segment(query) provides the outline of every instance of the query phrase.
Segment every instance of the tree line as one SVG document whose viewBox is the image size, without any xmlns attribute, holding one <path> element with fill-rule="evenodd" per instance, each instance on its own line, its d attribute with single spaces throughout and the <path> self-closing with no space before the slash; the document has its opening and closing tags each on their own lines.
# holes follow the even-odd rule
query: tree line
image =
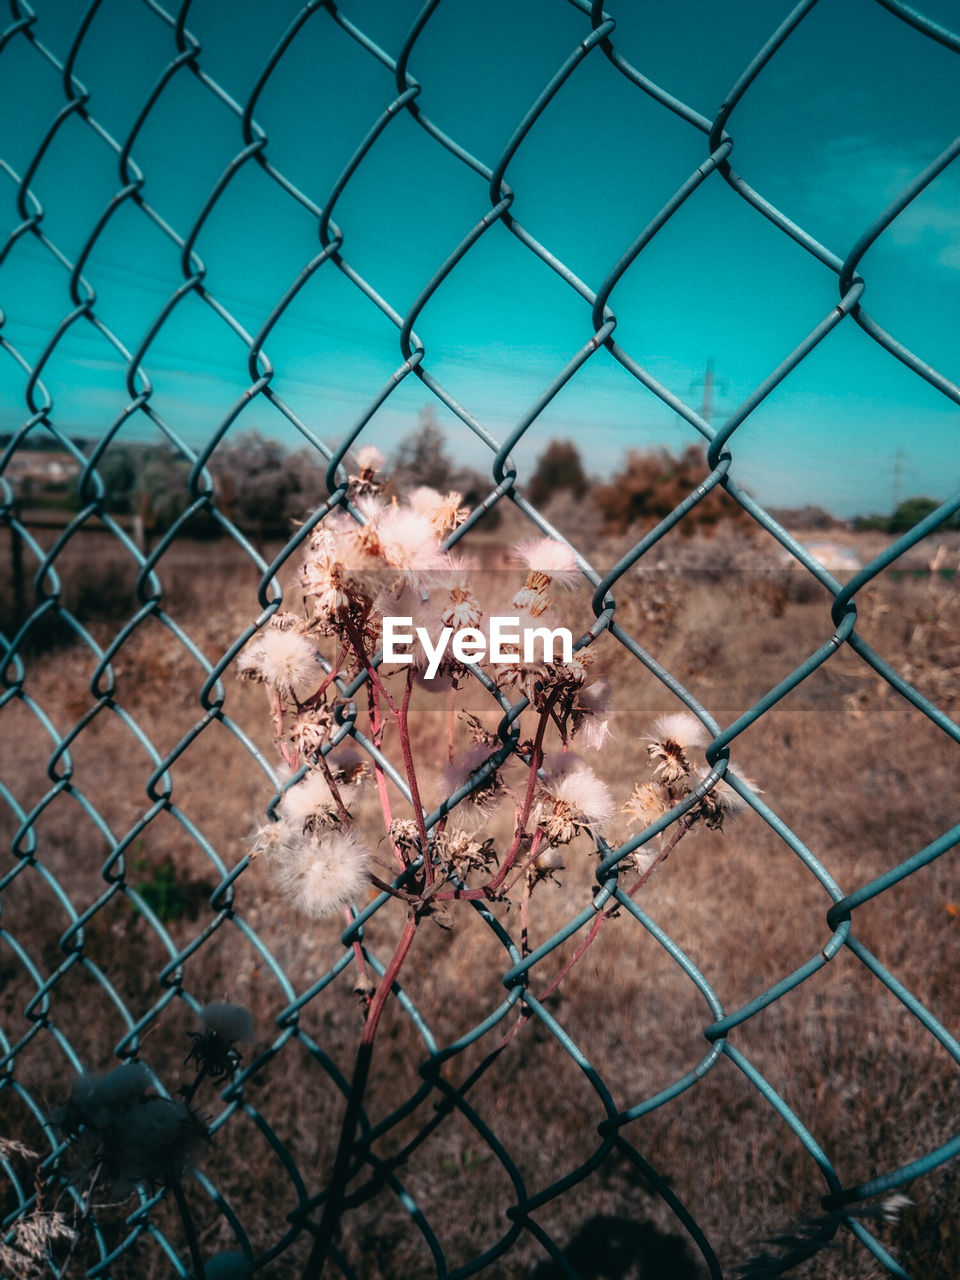
<svg viewBox="0 0 960 1280">
<path fill-rule="evenodd" d="M 518 490 L 538 509 L 559 500 L 568 505 L 588 502 L 591 512 L 611 531 L 650 527 L 674 510 L 709 474 L 703 448 L 691 444 L 676 456 L 666 449 L 628 450 L 618 470 L 605 482 L 587 476 L 577 444 L 563 439 L 548 442 L 528 478 L 518 478 Z M 312 448 L 292 449 L 255 431 L 221 443 L 208 462 L 217 510 L 240 529 L 259 540 L 283 538 L 327 497 L 324 463 Z M 121 518 L 136 518 L 148 537 L 161 536 L 192 504 L 188 481 L 192 465 L 169 445 L 118 441 L 107 448 L 96 466 L 105 489 L 104 511 Z M 493 488 L 490 476 L 456 463 L 448 451 L 446 438 L 429 412 L 423 414 L 419 427 L 401 440 L 385 467 L 397 494 L 419 485 L 461 492 L 468 508 L 481 501 Z M 721 522 L 753 522 L 718 485 L 708 492 L 680 524 L 681 534 L 710 530 Z M 857 517 L 853 527 L 898 534 L 910 529 L 939 506 L 928 497 L 913 497 L 901 502 L 891 514 Z M 207 506 L 202 506 L 187 520 L 183 532 L 198 539 L 220 536 L 223 527 Z M 823 529 L 839 523 L 818 507 L 777 514 L 788 524 Z M 75 509 L 80 500 L 73 485 L 70 492 L 58 493 L 50 505 Z M 960 512 L 939 528 L 960 529 Z M 33 494 L 30 506 L 47 506 L 43 495 Z M 492 526 L 499 516 L 495 509 L 484 518 Z M 88 453 L 94 442 L 77 442 Z"/>
</svg>

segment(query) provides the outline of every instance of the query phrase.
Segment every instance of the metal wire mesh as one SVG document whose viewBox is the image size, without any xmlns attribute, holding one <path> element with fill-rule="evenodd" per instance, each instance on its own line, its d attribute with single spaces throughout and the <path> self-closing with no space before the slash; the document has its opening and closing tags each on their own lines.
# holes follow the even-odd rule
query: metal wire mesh
<svg viewBox="0 0 960 1280">
<path fill-rule="evenodd" d="M 232 715 L 224 678 L 246 641 L 282 606 L 279 575 L 317 523 L 348 498 L 344 461 L 379 412 L 411 378 L 489 453 L 489 493 L 454 538 L 467 547 L 483 513 L 510 505 L 543 534 L 556 532 L 521 492 L 512 453 L 562 389 L 603 349 L 707 443 L 709 475 L 607 572 L 577 551 L 594 596 L 589 644 L 606 635 L 711 730 L 707 761 L 723 777 L 732 743 L 839 654 L 851 654 L 943 735 L 944 750 L 960 741 L 960 727 L 859 634 L 857 604 L 875 578 L 960 509 L 956 495 L 843 583 L 735 482 L 737 433 L 779 384 L 840 326 L 852 326 L 954 405 L 960 388 L 879 325 L 862 307 L 861 258 L 960 152 L 960 139 L 910 180 L 842 258 L 791 221 L 730 164 L 738 104 L 816 3 L 802 0 L 757 50 L 712 120 L 670 95 L 618 52 L 616 13 L 588 0 L 569 0 L 583 33 L 496 157 L 476 158 L 421 110 L 411 63 L 441 0 L 426 3 L 394 58 L 328 0 L 311 0 L 297 13 L 241 103 L 207 70 L 209 51 L 192 32 L 188 2 L 174 13 L 145 0 L 165 62 L 122 141 L 98 119 L 74 67 L 85 42 L 97 39 L 98 0 L 85 10 L 65 59 L 45 44 L 43 7 L 11 0 L 11 21 L 0 37 L 1 66 L 19 61 L 60 79 L 61 104 L 24 168 L 0 162 L 17 214 L 0 256 L 0 275 L 26 244 L 62 277 L 69 304 L 31 358 L 0 334 L 2 359 L 19 371 L 26 417 L 2 454 L 0 481 L 16 579 L 28 567 L 33 586 L 15 633 L 4 636 L 3 707 L 8 742 L 39 738 L 32 793 L 0 781 L 15 832 L 2 880 L 4 970 L 30 999 L 4 1011 L 0 1084 L 10 1128 L 42 1133 L 50 1169 L 64 1144 L 48 1119 L 54 1100 L 40 1062 L 54 1062 L 64 1080 L 90 1065 L 146 1055 L 178 1010 L 196 1013 L 205 999 L 204 958 L 270 986 L 275 1039 L 224 1087 L 212 1130 L 222 1151 L 241 1150 L 253 1181 L 273 1169 L 275 1236 L 250 1238 L 241 1208 L 222 1195 L 215 1175 L 198 1174 L 219 1234 L 270 1274 L 304 1249 L 326 1195 L 314 1168 L 327 1157 L 296 1144 L 280 1122 L 307 1091 L 325 1093 L 327 1109 L 338 1114 L 350 1086 L 325 1035 L 324 1001 L 353 982 L 357 939 L 374 973 L 383 974 L 388 933 L 375 930 L 392 905 L 384 893 L 363 909 L 331 955 L 320 946 L 279 933 L 268 946 L 255 903 L 242 897 L 251 854 L 216 848 L 204 832 L 215 805 L 234 809 L 239 830 L 260 804 L 204 794 L 204 761 L 219 751 L 245 789 L 253 770 L 277 780 L 248 726 Z M 484 953 L 483 1014 L 446 1040 L 402 981 L 395 998 L 411 1033 L 400 1041 L 414 1069 L 376 1120 L 365 1115 L 346 1215 L 388 1198 L 420 1246 L 385 1244 L 387 1274 L 509 1274 L 518 1241 L 535 1239 L 563 1275 L 579 1274 L 549 1209 L 575 1200 L 584 1180 L 621 1161 L 659 1195 L 710 1276 L 723 1270 L 694 1207 L 682 1203 L 638 1122 L 698 1089 L 722 1063 L 733 1064 L 823 1175 L 823 1240 L 849 1231 L 887 1272 L 907 1275 L 857 1209 L 947 1164 L 960 1150 L 960 1134 L 847 1176 L 843 1151 L 825 1151 L 814 1135 L 816 1102 L 792 1106 L 738 1034 L 844 953 L 909 1012 L 915 1039 L 960 1063 L 958 1040 L 855 936 L 856 912 L 955 848 L 960 825 L 944 831 L 877 877 L 838 879 L 770 805 L 730 774 L 729 781 L 829 899 L 813 953 L 732 1010 L 672 935 L 669 915 L 656 918 L 625 892 L 617 868 L 681 817 L 674 810 L 600 859 L 595 890 L 550 938 L 524 956 L 516 922 L 476 902 L 469 911 L 496 946 Z M 839 301 L 719 427 L 657 380 L 616 333 L 616 288 L 658 234 L 707 183 L 726 186 L 836 281 Z M 619 587 L 718 485 L 829 595 L 832 635 L 724 725 L 617 620 Z M 594 288 L 585 283 L 515 218 L 508 170 L 529 136 L 549 127 L 547 105 L 588 60 L 649 99 L 701 141 L 702 159 Z M 499 439 L 439 382 L 415 326 L 428 302 L 484 237 L 509 234 L 548 268 L 583 306 L 584 344 L 504 437 Z M 577 942 L 615 901 L 624 948 L 653 938 L 702 1004 L 699 1024 L 708 1046 L 650 1092 L 613 1089 L 566 1027 L 564 1008 L 543 996 L 567 941 Z M 403 119 L 412 120 L 427 144 L 477 182 L 477 221 L 403 313 L 351 264 L 350 228 L 335 221 L 336 205 L 371 153 Z M 400 363 L 333 449 L 278 391 L 267 344 L 303 290 L 317 276 L 336 276 L 379 310 L 395 341 Z M 338 28 L 395 86 L 369 106 L 369 128 L 329 192 L 301 189 L 276 163 L 258 105 L 287 52 L 317 23 Z M 270 562 L 247 539 L 216 492 L 207 464 L 250 404 L 294 429 L 325 464 L 329 499 Z M 253 332 L 236 316 L 240 279 L 221 292 L 207 282 L 200 233 L 250 167 L 314 221 L 320 246 Z M 472 1101 L 510 1017 L 521 1010 L 540 1031 L 535 1046 L 560 1081 L 571 1063 L 589 1086 L 577 1156 L 557 1152 L 553 1182 L 531 1186 L 494 1100 Z M 188 79 L 231 131 L 233 149 L 191 222 L 173 227 L 151 206 L 139 140 L 170 86 Z M 157 404 L 150 359 L 184 304 L 193 302 L 238 343 L 242 357 L 223 384 L 245 384 L 196 450 Z M 151 425 L 188 465 L 189 503 L 148 554 L 110 511 L 98 469 L 107 448 L 138 423 Z M 165 560 L 199 513 L 209 516 L 252 572 L 230 598 L 241 622 L 225 650 L 185 631 L 164 593 Z M 448 1260 L 450 1222 L 432 1218 L 430 1188 L 416 1169 L 434 1132 L 454 1123 L 467 1127 L 473 1159 L 496 1162 L 505 1188 L 482 1249 Z M 121 212 L 150 230 L 178 271 L 165 305 L 131 342 L 110 328 L 88 265 L 100 244 L 122 234 Z M 54 238 L 36 179 L 48 149 L 73 128 L 82 130 L 116 170 L 98 214 L 68 246 Z M 67 336 L 92 334 L 123 367 L 124 404 L 109 418 L 88 407 L 98 444 L 87 454 L 64 429 L 46 379 Z M 118 1231 L 90 1218 L 96 1254 L 84 1274 L 107 1277 L 126 1265 L 191 1271 L 157 1194 L 143 1192 Z M 3 477 L 40 436 L 76 459 L 80 508 L 48 543 L 24 520 L 15 486 Z M 136 609 L 105 645 L 66 604 L 64 585 L 108 540 L 136 570 Z M 203 868 L 195 923 L 175 931 L 145 881 L 143 850 L 178 841 Z M 45 707 L 31 691 L 31 639 L 52 619 L 71 632 L 82 661 L 63 661 L 64 704 Z M 164 742 L 129 709 L 130 682 L 163 684 L 194 721 Z M 138 771 L 142 790 L 106 799 L 85 765 L 112 738 Z M 0 1151 L 8 1186 L 6 1240 L 38 1202 L 13 1153 Z M 955 54 L 960 38 L 897 0 L 878 0 L 893 17 Z M 138 1002 L 119 991 L 109 968 L 114 935 L 145 970 Z M 92 1043 L 69 1013 L 88 1004 L 124 1032 L 108 1046 Z M 67 861 L 49 856 L 44 833 L 52 819 L 76 829 L 77 846 Z M 29 899 L 50 919 L 42 955 L 24 940 Z M 298 947 L 307 950 L 316 976 L 298 990 L 287 973 Z M 156 633 L 173 655 L 160 670 L 139 641 Z M 111 932 L 130 906 L 146 942 Z M 349 1239 L 331 1255 L 344 1275 L 355 1275 Z M 374 749 L 348 713 L 342 734 Z M 613 1004 L 607 1016 L 634 1021 L 644 1013 Z M 279 1079 L 280 1111 L 261 1083 Z M 216 583 L 203 588 L 225 608 Z M 348 706 L 360 684 L 342 690 Z"/>
</svg>

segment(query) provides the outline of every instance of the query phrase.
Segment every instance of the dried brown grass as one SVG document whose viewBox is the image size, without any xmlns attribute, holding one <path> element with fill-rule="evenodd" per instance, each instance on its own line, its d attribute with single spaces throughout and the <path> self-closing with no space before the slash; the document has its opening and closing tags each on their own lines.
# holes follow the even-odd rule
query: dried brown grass
<svg viewBox="0 0 960 1280">
<path fill-rule="evenodd" d="M 148 619 L 115 657 L 116 690 L 71 741 L 69 785 L 41 718 L 18 698 L 3 707 L 2 776 L 23 812 L 44 806 L 16 847 L 24 865 L 3 892 L 0 1027 L 20 1048 L 13 1076 L 44 1109 L 63 1096 L 72 1072 L 52 1029 L 66 1037 L 89 1068 L 106 1069 L 129 1025 L 96 975 L 106 976 L 135 1022 L 162 1004 L 142 1035 L 142 1055 L 175 1088 L 192 1017 L 159 979 L 171 950 L 102 871 L 109 842 L 84 807 L 87 801 L 117 836 L 154 814 L 127 851 L 127 883 L 143 885 L 168 861 L 190 892 L 167 934 L 179 952 L 218 918 L 207 901 L 221 877 L 212 849 L 230 870 L 246 854 L 246 835 L 270 793 L 261 771 L 225 723 L 212 722 L 170 768 L 172 813 L 144 790 L 156 761 L 126 720 L 131 716 L 161 757 L 188 739 L 200 719 L 201 667 L 164 626 Z M 895 865 L 956 823 L 956 746 L 846 650 L 739 736 L 731 757 L 846 892 Z M 905 1163 L 954 1135 L 958 1096 L 957 1065 L 852 954 L 846 952 L 732 1033 L 731 1041 L 794 1109 L 850 1185 Z M 728 1010 L 738 1008 L 816 954 L 829 939 L 828 896 L 792 850 L 753 812 L 724 832 L 686 838 L 642 895 L 642 907 L 693 959 Z M 732 1061 L 723 1059 L 691 1089 L 621 1131 L 692 1212 L 730 1275 L 767 1237 L 818 1216 L 825 1182 L 801 1144 Z M 617 590 L 617 621 L 727 724 L 831 635 L 827 593 L 794 573 L 707 566 L 709 571 L 631 572 Z M 620 1110 L 652 1095 L 698 1064 L 712 1014 L 691 982 L 639 922 L 621 911 L 546 1005 L 600 1075 Z M 531 1193 L 594 1156 L 605 1111 L 594 1086 L 547 1028 L 535 1017 L 471 1090 L 468 1101 L 508 1149 Z M 679 1223 L 624 1152 L 614 1152 L 576 1186 L 532 1215 L 587 1276 L 704 1275 Z M 308 1046 L 312 1043 L 347 1077 L 361 1024 L 351 967 L 302 1009 L 297 1037 L 268 1058 L 245 1092 L 248 1103 L 278 1136 L 313 1191 L 330 1170 L 343 1099 Z M 516 1194 L 500 1162 L 466 1117 L 453 1113 L 398 1174 L 440 1238 L 451 1268 L 474 1257 L 505 1235 Z M 855 912 L 854 933 L 948 1028 L 957 1029 L 955 884 L 950 853 Z M 948 712 L 956 710 L 960 609 L 952 579 L 887 575 L 861 595 L 861 634 Z M 500 1004 L 508 958 L 488 927 L 464 903 L 452 931 L 422 928 L 402 981 L 438 1044 L 451 1044 Z M 270 1248 L 297 1202 L 286 1170 L 253 1116 L 239 1111 L 216 1133 L 204 1168 L 237 1213 L 257 1252 Z M 258 1054 L 284 1034 L 274 1021 L 290 999 L 262 953 L 230 917 L 167 978 L 200 999 L 247 1003 L 259 1027 Z M 167 608 L 212 661 L 256 614 L 254 572 L 206 545 L 202 565 L 169 555 Z M 877 1231 L 913 1276 L 946 1280 L 960 1272 L 956 1169 L 948 1164 L 910 1184 L 914 1207 Z M 621 803 L 644 771 L 643 732 L 654 716 L 678 704 L 611 636 L 601 637 L 599 666 L 615 687 L 615 737 L 597 765 Z M 307 927 L 276 899 L 264 868 L 254 864 L 236 884 L 237 908 L 302 994 L 338 955 L 339 922 Z M 414 1279 L 437 1274 L 420 1232 L 389 1190 L 349 1214 L 340 1245 L 359 1276 Z M 64 735 L 99 703 L 88 685 L 96 662 L 79 647 L 47 644 L 28 661 L 25 691 Z M 394 1004 L 379 1034 L 368 1104 L 374 1123 L 415 1091 L 426 1047 L 412 1019 Z M 575 846 L 560 885 L 543 885 L 534 901 L 535 946 L 591 900 L 595 860 Z M 793 1274 L 871 1280 L 884 1270 L 844 1231 L 834 1247 Z M 228 681 L 225 711 L 269 757 L 271 733 L 260 690 Z M 526 1231 L 487 1274 L 543 1280 L 559 1273 Z M 437 762 L 427 786 L 438 799 L 446 721 L 443 699 L 423 703 L 418 751 Z M 160 1277 L 169 1266 L 147 1236 L 111 1270 L 116 1277 Z M 45 1136 L 17 1093 L 4 1089 L 6 1130 L 40 1150 Z M 214 1205 L 191 1188 L 205 1251 L 234 1243 Z M 382 1158 L 400 1149 L 432 1116 L 436 1093 L 376 1146 Z M 401 917 L 391 904 L 367 926 L 367 943 L 386 960 Z M 450 1081 L 464 1081 L 514 1015 L 444 1069 Z M 297 1276 L 307 1249 L 303 1239 L 265 1270 L 271 1277 Z M 577 943 L 571 939 L 539 965 L 530 989 L 541 991 Z M 37 990 L 38 979 L 60 970 L 39 1025 L 24 1013 Z M 102 644 L 120 629 L 122 608 L 86 621 Z M 103 1219 L 108 1239 L 119 1242 L 126 1208 Z M 152 1216 L 180 1244 L 170 1206 L 159 1206 Z M 73 1275 L 96 1257 L 86 1244 L 75 1255 Z M 7 810 L 3 840 L 9 845 L 21 823 Z M 210 1115 L 219 1109 L 212 1089 L 201 1097 Z M 372 800 L 358 817 L 374 831 Z M 496 907 L 514 934 L 517 920 Z"/>
</svg>

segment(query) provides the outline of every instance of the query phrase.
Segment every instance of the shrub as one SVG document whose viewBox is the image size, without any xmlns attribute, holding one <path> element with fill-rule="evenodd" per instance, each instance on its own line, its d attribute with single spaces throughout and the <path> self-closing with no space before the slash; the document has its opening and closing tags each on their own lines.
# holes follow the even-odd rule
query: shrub
<svg viewBox="0 0 960 1280">
<path fill-rule="evenodd" d="M 688 446 L 677 459 L 665 450 L 646 453 L 632 450 L 628 453 L 622 470 L 613 476 L 611 483 L 596 488 L 596 499 L 608 523 L 622 531 L 636 523 L 651 527 L 668 515 L 702 482 L 708 472 L 704 451 L 696 446 Z M 700 526 L 712 527 L 724 520 L 736 520 L 749 523 L 749 518 L 739 505 L 732 500 L 720 486 L 710 491 L 682 521 L 679 531 L 688 537 Z"/>
</svg>

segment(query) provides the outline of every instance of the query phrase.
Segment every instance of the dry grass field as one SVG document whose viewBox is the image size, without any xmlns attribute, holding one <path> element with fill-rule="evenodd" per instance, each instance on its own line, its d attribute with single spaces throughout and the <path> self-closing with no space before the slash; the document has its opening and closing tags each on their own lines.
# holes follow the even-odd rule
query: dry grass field
<svg viewBox="0 0 960 1280">
<path fill-rule="evenodd" d="M 1 707 L 0 778 L 6 786 L 0 874 L 21 865 L 3 889 L 0 943 L 0 1031 L 9 1045 L 21 1042 L 0 1100 L 3 1135 L 50 1150 L 25 1094 L 47 1111 L 63 1099 L 73 1074 L 61 1036 L 93 1071 L 114 1065 L 113 1049 L 145 1016 L 139 1051 L 174 1092 L 196 1020 L 178 992 L 248 1005 L 258 1031 L 243 1060 L 264 1056 L 239 1108 L 226 1113 L 212 1084 L 197 1095 L 203 1113 L 220 1121 L 201 1165 L 261 1255 L 284 1233 L 297 1194 L 269 1133 L 275 1133 L 312 1193 L 329 1173 L 344 1106 L 330 1071 L 349 1077 L 362 1022 L 352 965 L 301 1007 L 295 1038 L 276 1019 L 340 956 L 341 921 L 308 922 L 280 899 L 259 860 L 235 882 L 235 919 L 209 904 L 218 883 L 245 857 L 272 790 L 236 727 L 272 761 L 272 733 L 262 690 L 225 675 L 224 721 L 202 728 L 202 666 L 170 629 L 147 617 L 114 656 L 115 690 L 91 693 L 95 658 L 48 619 L 29 636 L 22 692 Z M 846 648 L 737 738 L 730 758 L 846 893 L 895 866 L 958 822 L 958 747 Z M 956 1062 L 847 948 L 815 974 L 732 1032 L 729 1040 L 796 1113 L 849 1187 L 899 1167 L 955 1136 L 960 1084 Z M 630 571 L 616 589 L 618 623 L 727 725 L 830 637 L 829 596 L 818 584 L 757 548 L 725 545 L 723 531 L 701 543 L 667 539 L 657 568 Z M 828 895 L 791 847 L 749 809 L 719 832 L 691 831 L 640 894 L 640 906 L 699 969 L 729 1013 L 818 955 L 830 938 Z M 826 1184 L 812 1157 L 733 1061 L 724 1057 L 693 1087 L 619 1131 L 692 1214 L 729 1277 L 773 1237 L 819 1218 Z M 586 1057 L 621 1112 L 654 1095 L 698 1065 L 713 1015 L 695 986 L 652 934 L 621 910 L 544 1006 Z M 530 1214 L 569 1258 L 564 1273 L 528 1229 L 484 1273 L 495 1277 L 697 1280 L 708 1273 L 700 1254 L 635 1160 L 616 1147 L 575 1186 Z M 427 1035 L 440 1047 L 454 1042 L 501 1005 L 509 955 L 470 903 L 456 903 L 452 929 L 422 925 L 401 981 L 423 1024 L 393 1000 L 378 1034 L 366 1110 L 374 1125 L 417 1091 Z M 594 1157 L 606 1112 L 595 1084 L 541 1019 L 532 1018 L 469 1091 L 470 1105 L 508 1151 L 530 1196 Z M 956 858 L 951 851 L 853 912 L 852 933 L 950 1031 L 960 1027 Z M 463 1114 L 453 1113 L 413 1153 L 397 1175 L 440 1240 L 450 1270 L 479 1256 L 508 1233 L 517 1191 L 491 1147 Z M 935 547 L 929 542 L 858 594 L 860 635 L 949 715 L 960 711 L 960 605 L 955 578 L 921 571 Z M 176 544 L 160 564 L 165 610 L 212 662 L 257 615 L 255 570 L 226 544 Z M 657 714 L 681 709 L 674 696 L 609 635 L 601 636 L 595 670 L 613 685 L 612 736 L 593 762 L 621 805 L 649 770 L 642 737 Z M 953 1280 L 960 1272 L 957 1164 L 949 1162 L 910 1183 L 898 1220 L 867 1222 L 915 1280 Z M 439 1267 L 399 1197 L 387 1189 L 347 1214 L 339 1248 L 361 1280 L 434 1277 Z M 58 561 L 65 602 L 105 646 L 136 610 L 130 568 L 93 535 L 72 541 Z M 596 856 L 585 838 L 568 847 L 566 871 L 537 889 L 531 908 L 531 944 L 536 947 L 592 901 Z M 418 694 L 414 746 L 434 804 L 444 793 L 446 699 Z M 831 1246 L 790 1273 L 806 1280 L 873 1280 L 886 1270 L 843 1228 Z M 171 1274 L 169 1261 L 148 1232 L 112 1264 L 109 1275 L 147 1280 Z M 199 1184 L 187 1186 L 205 1252 L 237 1246 L 225 1219 Z M 140 824 L 123 857 L 124 883 L 145 892 L 166 921 L 164 939 L 118 887 L 106 832 L 122 837 Z M 443 1067 L 446 1079 L 463 1082 L 519 1016 L 516 1010 Z M 384 963 L 402 926 L 403 907 L 391 902 L 366 926 L 365 945 Z M 374 1146 L 381 1159 L 399 1150 L 435 1115 L 436 1091 Z M 309 1246 L 303 1237 L 261 1272 L 279 1279 L 299 1275 Z M 529 989 L 541 992 L 576 947 L 580 934 L 536 965 Z M 107 1249 L 120 1245 L 132 1202 L 99 1215 Z M 380 818 L 371 794 L 356 818 L 375 845 Z M 150 1215 L 183 1248 L 175 1213 L 163 1202 Z M 76 1251 L 68 1275 L 79 1275 L 100 1256 L 88 1239 Z M 160 787 L 147 790 L 155 763 L 185 743 Z M 848 536 L 863 558 L 884 544 L 880 535 Z M 511 826 L 507 809 L 490 819 L 489 834 L 501 841 Z M 623 548 L 599 541 L 593 562 L 608 566 Z M 590 622 L 588 593 L 568 600 L 570 614 Z M 517 910 L 498 903 L 494 911 L 517 938 Z M 69 756 L 52 757 L 52 735 L 70 735 Z M 28 1189 L 33 1165 L 17 1157 L 13 1166 Z M 36 986 L 58 972 L 45 1007 Z M 622 813 L 608 838 L 631 834 Z"/>
</svg>

